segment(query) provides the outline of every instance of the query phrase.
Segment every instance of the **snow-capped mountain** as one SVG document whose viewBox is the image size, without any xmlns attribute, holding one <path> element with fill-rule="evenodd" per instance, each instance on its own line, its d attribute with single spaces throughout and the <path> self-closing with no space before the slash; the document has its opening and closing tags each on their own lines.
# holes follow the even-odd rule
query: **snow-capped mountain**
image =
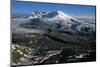
<svg viewBox="0 0 100 67">
<path fill-rule="evenodd" d="M 54 29 L 58 31 L 66 31 L 64 32 L 68 31 L 75 32 L 79 32 L 86 33 L 95 32 L 95 24 L 87 23 L 86 23 L 83 21 L 81 21 L 71 16 L 70 16 L 67 14 L 61 11 L 46 12 L 42 11 L 34 11 L 29 17 L 21 18 L 14 19 L 12 20 L 14 24 L 19 24 L 17 26 L 19 30 L 19 27 L 21 27 L 20 31 L 21 30 L 24 30 L 22 29 L 26 30 L 24 28 L 31 28 L 31 30 L 34 29 L 34 28 L 39 30 L 44 29 L 44 30 L 49 29 L 54 30 Z M 15 26 L 16 28 L 16 25 Z M 15 32 L 15 29 L 14 30 Z"/>
<path fill-rule="evenodd" d="M 42 11 L 34 11 L 31 15 L 27 16 L 26 15 L 23 17 L 19 18 L 12 18 L 11 21 L 12 21 L 11 24 L 12 42 L 12 53 L 13 51 L 12 57 L 14 61 L 13 60 L 13 65 L 33 65 L 40 64 L 57 63 L 78 62 L 91 60 L 92 57 L 94 62 L 95 58 L 95 46 L 96 42 L 95 37 L 95 22 L 88 18 L 83 19 L 82 17 L 80 21 L 79 18 L 81 17 L 77 18 L 76 18 L 65 13 L 61 11 L 46 12 Z M 16 51 L 18 55 L 17 61 L 16 58 Z"/>
<path fill-rule="evenodd" d="M 57 24 L 57 28 L 58 26 L 59 30 L 61 30 L 68 31 L 66 30 L 75 31 L 80 31 L 78 32 L 82 31 L 80 32 L 86 32 L 87 33 L 88 32 L 95 31 L 95 27 L 93 26 L 90 25 L 92 24 L 87 24 L 82 21 L 75 19 L 77 18 L 72 17 L 61 11 L 48 12 L 38 11 L 34 11 L 30 17 L 28 18 L 33 19 L 37 19 L 35 18 L 39 19 L 39 22 L 42 22 L 50 24 L 50 23 L 55 24 Z"/>
</svg>

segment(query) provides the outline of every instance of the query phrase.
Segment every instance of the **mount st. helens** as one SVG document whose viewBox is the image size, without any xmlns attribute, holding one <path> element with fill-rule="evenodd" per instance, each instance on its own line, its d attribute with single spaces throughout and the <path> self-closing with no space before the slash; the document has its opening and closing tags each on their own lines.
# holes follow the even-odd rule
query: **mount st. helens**
<svg viewBox="0 0 100 67">
<path fill-rule="evenodd" d="M 87 23 L 84 22 L 76 19 L 77 18 L 74 18 L 66 14 L 61 11 L 48 12 L 38 11 L 34 11 L 31 16 L 22 18 L 21 19 L 11 20 L 13 21 L 17 24 L 18 23 L 20 24 L 18 24 L 21 29 L 23 28 L 28 28 L 29 29 L 30 28 L 32 32 L 32 28 L 35 29 L 40 30 L 38 31 L 43 30 L 47 31 L 49 29 L 56 31 L 62 31 L 67 32 L 65 31 L 75 32 L 73 33 L 77 32 L 86 33 L 95 32 L 95 24 Z M 22 30 L 24 31 L 25 29 Z"/>
<path fill-rule="evenodd" d="M 95 23 L 95 18 L 89 19 L 91 18 L 83 18 L 70 16 L 65 13 L 61 11 L 43 12 L 45 11 L 34 11 L 31 15 L 27 16 L 20 17 L 16 18 L 12 18 L 11 26 L 12 34 L 12 65 L 29 65 L 46 64 L 63 63 L 79 62 L 94 61 L 95 61 L 96 57 L 96 40 Z"/>
</svg>

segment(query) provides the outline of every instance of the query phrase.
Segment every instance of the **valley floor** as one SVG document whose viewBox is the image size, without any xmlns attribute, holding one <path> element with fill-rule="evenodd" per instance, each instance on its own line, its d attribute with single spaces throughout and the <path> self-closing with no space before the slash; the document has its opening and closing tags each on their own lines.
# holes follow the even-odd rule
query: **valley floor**
<svg viewBox="0 0 100 67">
<path fill-rule="evenodd" d="M 79 62 L 85 62 L 92 61 L 96 61 L 96 43 L 95 34 L 93 35 L 92 33 L 91 35 L 83 34 L 85 35 L 81 34 L 76 34 L 62 33 L 58 33 L 60 34 L 53 32 L 47 34 L 31 33 L 13 33 L 12 36 L 12 43 L 11 47 L 12 51 L 11 50 L 12 54 L 12 58 L 11 56 L 12 60 L 10 61 L 12 61 L 12 65 L 16 65 L 14 66 L 21 65 L 32 65 L 49 64 L 66 63 Z"/>
</svg>

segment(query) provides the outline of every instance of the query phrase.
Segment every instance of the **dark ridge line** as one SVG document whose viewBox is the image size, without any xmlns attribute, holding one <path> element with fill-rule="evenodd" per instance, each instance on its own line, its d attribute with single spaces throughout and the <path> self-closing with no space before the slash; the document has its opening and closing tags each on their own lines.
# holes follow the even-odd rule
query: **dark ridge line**
<svg viewBox="0 0 100 67">
<path fill-rule="evenodd" d="M 75 44 L 73 43 L 77 44 L 81 44 L 77 42 L 71 42 L 65 41 L 61 39 L 56 37 L 57 36 L 51 36 L 47 34 L 42 34 L 45 36 L 55 41 L 60 42 L 64 44 Z"/>
</svg>

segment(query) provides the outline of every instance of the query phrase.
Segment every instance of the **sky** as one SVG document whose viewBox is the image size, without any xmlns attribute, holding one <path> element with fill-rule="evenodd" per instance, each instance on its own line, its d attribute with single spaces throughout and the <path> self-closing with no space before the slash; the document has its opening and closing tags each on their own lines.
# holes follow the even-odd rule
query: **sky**
<svg viewBox="0 0 100 67">
<path fill-rule="evenodd" d="M 66 13 L 70 15 L 79 16 L 95 16 L 95 10 L 96 12 L 95 7 L 96 6 L 91 6 L 87 5 L 89 6 L 85 5 L 79 5 L 65 4 L 57 4 L 53 3 L 49 4 L 51 3 L 47 3 L 33 2 L 25 2 L 12 0 L 12 7 L 11 5 L 12 14 L 30 14 L 34 11 L 40 10 L 43 11 L 64 11 L 62 12 Z"/>
</svg>

